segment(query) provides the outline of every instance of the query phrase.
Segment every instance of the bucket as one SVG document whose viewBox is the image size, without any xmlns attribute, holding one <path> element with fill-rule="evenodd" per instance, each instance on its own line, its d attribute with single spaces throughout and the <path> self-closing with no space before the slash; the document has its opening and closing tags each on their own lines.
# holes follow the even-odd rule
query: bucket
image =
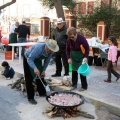
<svg viewBox="0 0 120 120">
<path fill-rule="evenodd" d="M 5 55 L 5 60 L 12 60 L 12 51 L 6 51 L 4 55 Z M 14 57 L 15 59 L 15 55 L 14 53 Z"/>
<path fill-rule="evenodd" d="M 82 75 L 85 76 L 89 75 L 90 71 L 89 65 L 86 63 L 83 64 L 79 67 L 77 72 Z"/>
</svg>

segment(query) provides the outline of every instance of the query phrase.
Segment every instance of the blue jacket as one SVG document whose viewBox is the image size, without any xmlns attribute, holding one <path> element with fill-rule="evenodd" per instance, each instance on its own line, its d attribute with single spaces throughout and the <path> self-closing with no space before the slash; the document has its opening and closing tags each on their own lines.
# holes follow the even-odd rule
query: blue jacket
<svg viewBox="0 0 120 120">
<path fill-rule="evenodd" d="M 34 62 L 34 60 L 38 58 L 42 55 L 46 56 L 45 57 L 43 64 L 43 71 L 45 71 L 49 63 L 52 56 L 52 53 L 47 53 L 47 51 L 45 49 L 45 43 L 38 43 L 34 45 L 33 46 L 26 50 L 25 55 L 27 59 L 27 61 L 29 65 L 32 69 L 37 68 Z"/>
<path fill-rule="evenodd" d="M 6 70 L 4 70 L 2 75 L 4 75 L 7 79 L 8 77 L 13 78 L 15 73 L 14 69 L 11 67 L 9 66 L 4 69 Z"/>
</svg>

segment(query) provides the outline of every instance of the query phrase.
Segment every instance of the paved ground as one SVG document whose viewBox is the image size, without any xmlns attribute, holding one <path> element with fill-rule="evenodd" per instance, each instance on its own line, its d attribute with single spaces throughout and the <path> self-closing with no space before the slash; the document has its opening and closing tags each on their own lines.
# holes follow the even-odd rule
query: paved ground
<svg viewBox="0 0 120 120">
<path fill-rule="evenodd" d="M 34 106 L 29 104 L 27 100 L 22 94 L 22 93 L 17 91 L 14 89 L 12 89 L 8 86 L 7 85 L 13 81 L 11 80 L 5 80 L 4 77 L 0 76 L 0 120 L 44 120 L 48 120 L 50 119 L 41 113 L 45 111 L 45 107 L 46 108 L 50 106 L 48 102 L 44 99 L 46 98 L 36 96 L 36 100 L 38 101 L 38 105 Z M 87 91 L 81 92 L 80 92 L 77 90 L 74 91 L 84 96 L 88 102 L 92 103 L 97 106 L 103 106 L 111 112 L 115 114 L 120 116 L 120 81 L 119 79 L 116 83 L 115 78 L 116 77 L 112 77 L 112 83 L 105 83 L 104 80 L 105 78 L 106 80 L 107 76 L 106 68 L 93 66 L 90 66 L 91 70 L 91 72 L 89 76 L 87 77 L 89 86 Z M 95 106 L 91 105 L 93 104 L 85 103 L 84 105 L 80 106 L 81 109 L 95 116 L 95 120 L 97 120 L 97 117 L 95 110 Z M 13 62 L 10 60 L 8 60 L 8 61 L 13 68 L 15 69 L 15 71 L 20 73 L 23 74 L 23 70 L 22 63 L 20 64 L 18 63 L 18 59 L 17 59 Z M 55 71 L 55 66 L 50 64 L 47 70 L 46 75 L 50 77 Z M 0 54 L 0 64 L 4 59 L 4 55 L 2 51 Z M 77 117 L 79 118 L 73 118 L 69 120 L 78 120 L 81 118 L 81 120 L 89 120 L 82 117 Z M 116 69 L 120 74 L 120 62 L 118 62 L 118 66 Z M 16 77 L 12 80 L 15 81 L 17 76 L 14 76 Z M 109 120 L 107 119 L 98 119 L 99 120 Z M 62 120 L 62 118 L 57 119 L 60 120 Z M 62 76 L 61 78 L 58 79 L 62 79 Z M 79 83 L 80 85 L 80 80 Z M 80 87 L 79 85 L 78 88 Z"/>
</svg>

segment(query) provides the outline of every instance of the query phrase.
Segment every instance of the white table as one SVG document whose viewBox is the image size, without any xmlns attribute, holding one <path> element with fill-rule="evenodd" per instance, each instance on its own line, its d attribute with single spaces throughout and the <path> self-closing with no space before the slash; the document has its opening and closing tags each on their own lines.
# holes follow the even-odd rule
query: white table
<svg viewBox="0 0 120 120">
<path fill-rule="evenodd" d="M 14 48 L 16 45 L 19 49 L 19 63 L 21 63 L 21 47 L 24 46 L 31 46 L 37 43 L 38 42 L 27 42 L 25 43 L 15 43 L 9 44 L 7 45 L 12 46 L 12 62 L 14 59 Z"/>
<path fill-rule="evenodd" d="M 118 62 L 118 58 L 120 57 L 120 48 L 117 48 L 117 60 Z M 101 49 L 97 46 L 89 46 L 93 48 L 92 49 L 96 48 Z M 94 49 L 93 51 L 93 57 L 94 55 Z M 116 61 L 116 65 L 117 67 L 117 63 Z M 100 52 L 99 51 L 99 53 L 100 53 Z"/>
<path fill-rule="evenodd" d="M 117 59 L 120 55 L 120 48 L 117 48 Z M 97 46 L 90 46 L 93 50 L 93 57 L 94 55 L 94 48 L 96 48 L 101 49 Z"/>
<path fill-rule="evenodd" d="M 101 49 L 97 46 L 91 46 L 90 47 L 94 48 L 98 48 Z M 120 48 L 117 48 L 118 53 L 120 50 Z"/>
</svg>

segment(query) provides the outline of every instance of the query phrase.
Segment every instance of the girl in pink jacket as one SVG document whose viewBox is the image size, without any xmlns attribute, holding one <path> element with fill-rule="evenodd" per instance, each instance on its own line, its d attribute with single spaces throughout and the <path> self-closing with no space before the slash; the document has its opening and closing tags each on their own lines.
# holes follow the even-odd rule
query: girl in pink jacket
<svg viewBox="0 0 120 120">
<path fill-rule="evenodd" d="M 113 68 L 113 63 L 115 63 L 117 55 L 117 48 L 118 44 L 116 38 L 113 36 L 111 36 L 108 41 L 110 46 L 108 53 L 108 63 L 107 70 L 108 76 L 107 80 L 103 80 L 106 82 L 110 83 L 111 81 L 111 73 L 116 77 L 116 81 L 120 78 L 120 74 L 117 73 Z"/>
</svg>

